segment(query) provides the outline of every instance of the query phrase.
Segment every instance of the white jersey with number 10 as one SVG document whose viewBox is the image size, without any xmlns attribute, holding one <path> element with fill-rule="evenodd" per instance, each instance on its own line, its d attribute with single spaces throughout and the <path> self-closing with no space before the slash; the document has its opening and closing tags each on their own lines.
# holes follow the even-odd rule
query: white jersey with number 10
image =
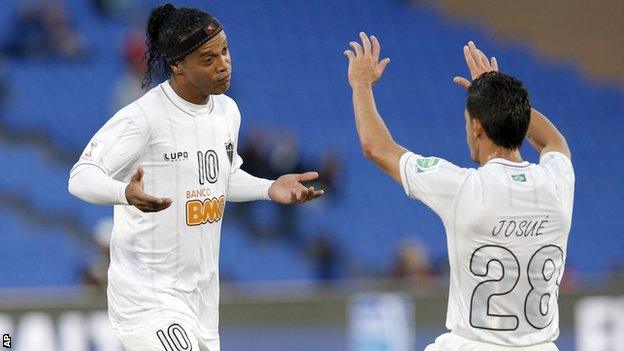
<svg viewBox="0 0 624 351">
<path fill-rule="evenodd" d="M 130 332 L 160 320 L 184 320 L 204 339 L 218 339 L 219 274 L 218 265 L 221 226 L 229 184 L 230 175 L 238 170 L 243 161 L 236 153 L 240 123 L 240 113 L 234 100 L 224 95 L 213 95 L 205 106 L 192 104 L 177 95 L 169 83 L 165 81 L 116 114 L 97 132 L 72 170 L 72 177 L 87 166 L 95 166 L 116 180 L 128 182 L 139 165 L 144 168 L 145 174 L 142 180 L 145 192 L 154 196 L 171 198 L 173 202 L 170 208 L 156 213 L 142 212 L 134 206 L 116 205 L 114 211 L 114 227 L 111 242 L 111 262 L 109 271 L 108 296 L 109 314 L 113 328 L 121 332 Z"/>
<path fill-rule="evenodd" d="M 574 172 L 570 160 L 560 153 L 550 152 L 542 155 L 539 164 L 517 163 L 501 159 L 493 159 L 478 169 L 464 169 L 436 157 L 424 157 L 408 152 L 401 157 L 400 165 L 402 182 L 407 194 L 422 201 L 441 217 L 446 230 L 450 270 L 450 286 L 446 326 L 453 333 L 472 340 L 508 346 L 524 346 L 550 342 L 556 339 L 559 333 L 557 296 L 565 264 L 567 242 L 571 224 L 574 187 Z"/>
</svg>

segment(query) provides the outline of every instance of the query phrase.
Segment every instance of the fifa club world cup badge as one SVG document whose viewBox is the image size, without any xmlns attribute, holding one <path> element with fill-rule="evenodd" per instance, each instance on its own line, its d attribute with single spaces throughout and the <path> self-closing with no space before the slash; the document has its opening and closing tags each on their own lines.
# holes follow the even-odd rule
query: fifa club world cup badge
<svg viewBox="0 0 624 351">
<path fill-rule="evenodd" d="M 230 140 L 226 143 L 225 142 L 225 147 L 230 164 L 232 164 L 233 160 L 234 147 L 234 143 Z"/>
</svg>

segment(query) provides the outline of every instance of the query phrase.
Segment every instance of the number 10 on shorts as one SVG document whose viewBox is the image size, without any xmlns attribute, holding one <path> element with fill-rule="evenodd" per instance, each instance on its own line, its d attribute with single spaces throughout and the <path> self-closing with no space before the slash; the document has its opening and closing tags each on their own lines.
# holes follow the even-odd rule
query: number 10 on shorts
<svg viewBox="0 0 624 351">
<path fill-rule="evenodd" d="M 167 328 L 166 332 L 162 329 L 157 331 L 156 334 L 163 347 L 167 351 L 189 351 L 192 349 L 192 345 L 188 336 L 185 330 L 178 324 L 172 324 Z"/>
</svg>

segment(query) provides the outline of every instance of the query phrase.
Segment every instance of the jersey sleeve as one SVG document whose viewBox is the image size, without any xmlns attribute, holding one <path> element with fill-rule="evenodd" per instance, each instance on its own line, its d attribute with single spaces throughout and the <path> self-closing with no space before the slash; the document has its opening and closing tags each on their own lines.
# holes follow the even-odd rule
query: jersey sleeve
<svg viewBox="0 0 624 351">
<path fill-rule="evenodd" d="M 274 181 L 256 177 L 249 174 L 241 169 L 239 169 L 230 175 L 228 183 L 227 197 L 227 201 L 234 202 L 241 202 L 261 200 L 271 200 L 269 194 L 269 189 Z"/>
<path fill-rule="evenodd" d="M 459 188 L 468 175 L 468 169 L 461 168 L 443 159 L 436 157 L 425 157 L 407 151 L 400 159 L 400 171 L 402 184 L 407 195 L 411 198 L 417 199 L 421 201 L 444 219 L 451 213 L 455 198 Z"/>
<path fill-rule="evenodd" d="M 541 155 L 539 165 L 547 170 L 556 180 L 558 190 L 563 197 L 571 202 L 571 200 L 574 191 L 575 177 L 573 166 L 571 160 L 566 156 L 561 153 L 555 151 L 551 151 Z"/>
<path fill-rule="evenodd" d="M 70 173 L 70 177 L 81 170 L 80 169 L 87 165 L 95 166 L 99 168 L 107 175 L 116 180 L 124 181 L 134 166 L 134 162 L 138 159 L 143 149 L 149 141 L 149 129 L 145 120 L 139 115 L 134 115 L 126 109 L 123 109 L 116 114 L 94 135 L 85 148 L 80 157 L 79 161 L 75 164 Z"/>
</svg>

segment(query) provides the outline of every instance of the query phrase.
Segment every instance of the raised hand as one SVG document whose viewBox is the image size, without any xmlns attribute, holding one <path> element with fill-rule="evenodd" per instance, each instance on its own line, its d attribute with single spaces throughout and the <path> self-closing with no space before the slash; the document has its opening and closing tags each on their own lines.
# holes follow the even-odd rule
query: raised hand
<svg viewBox="0 0 624 351">
<path fill-rule="evenodd" d="M 324 194 L 324 190 L 317 190 L 313 187 L 306 187 L 301 184 L 301 182 L 310 181 L 318 178 L 318 173 L 314 172 L 308 172 L 301 174 L 289 174 L 281 176 L 273 183 L 269 189 L 269 197 L 274 201 L 281 204 L 287 204 L 302 203 L 316 199 Z"/>
<path fill-rule="evenodd" d="M 348 74 L 349 84 L 353 87 L 357 85 L 364 85 L 371 86 L 379 80 L 390 60 L 389 57 L 379 61 L 380 53 L 380 45 L 378 39 L 374 36 L 368 37 L 365 33 L 360 32 L 360 37 L 362 41 L 362 45 L 356 42 L 349 42 L 354 51 L 348 50 L 344 51 L 344 55 L 348 57 L 349 61 Z"/>
<path fill-rule="evenodd" d="M 476 79 L 484 73 L 494 71 L 498 71 L 498 65 L 495 57 L 488 59 L 484 53 L 475 46 L 474 42 L 470 41 L 463 48 L 464 55 L 472 80 Z M 453 78 L 453 82 L 458 85 L 467 89 L 471 85 L 471 81 L 461 76 L 457 76 Z"/>
<path fill-rule="evenodd" d="M 142 167 L 138 167 L 137 172 L 132 177 L 130 183 L 126 186 L 125 193 L 126 198 L 129 204 L 134 206 L 143 212 L 159 212 L 171 206 L 172 200 L 168 198 L 160 198 L 154 197 L 144 192 L 144 188 L 143 179 L 144 171 Z"/>
</svg>

